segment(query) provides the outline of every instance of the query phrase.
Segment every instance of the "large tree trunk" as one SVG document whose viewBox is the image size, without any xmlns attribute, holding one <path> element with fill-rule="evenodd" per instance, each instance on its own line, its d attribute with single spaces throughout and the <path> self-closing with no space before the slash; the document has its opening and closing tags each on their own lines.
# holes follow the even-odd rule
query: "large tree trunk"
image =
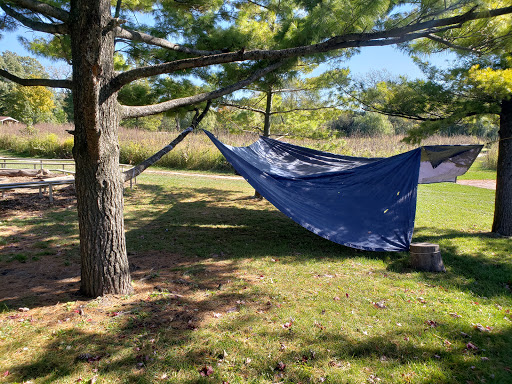
<svg viewBox="0 0 512 384">
<path fill-rule="evenodd" d="M 81 292 L 91 298 L 107 294 L 124 294 L 132 292 L 126 249 L 123 215 L 123 180 L 119 167 L 119 152 L 118 133 L 119 112 L 115 94 L 109 96 L 107 86 L 114 73 L 113 65 L 114 41 L 109 0 L 71 0 L 71 33 L 73 64 L 73 91 L 75 130 L 75 141 L 73 152 L 76 164 L 76 187 L 80 236 L 81 276 Z"/>
<path fill-rule="evenodd" d="M 500 137 L 497 170 L 497 179 L 494 220 L 492 231 L 503 236 L 512 236 L 512 100 L 503 100 L 501 106 L 500 122 L 499 139 Z"/>
</svg>

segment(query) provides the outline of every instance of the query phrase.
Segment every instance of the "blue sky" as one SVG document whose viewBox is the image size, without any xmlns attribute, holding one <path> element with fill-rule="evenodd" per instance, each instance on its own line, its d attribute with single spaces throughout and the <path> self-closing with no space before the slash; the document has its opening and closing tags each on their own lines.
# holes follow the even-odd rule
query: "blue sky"
<svg viewBox="0 0 512 384">
<path fill-rule="evenodd" d="M 396 48 L 392 46 L 387 46 L 383 47 L 373 47 L 363 48 L 360 53 L 351 58 L 344 66 L 350 67 L 351 75 L 357 77 L 363 77 L 371 72 L 380 71 L 387 71 L 391 76 L 406 75 L 409 79 L 422 78 L 422 73 L 409 57 L 401 52 Z M 21 33 L 5 33 L 3 38 L 0 41 L 0 53 L 9 50 L 24 56 L 30 56 L 30 54 L 18 41 L 17 36 Z M 62 76 L 69 74 L 69 68 L 65 63 L 52 61 L 42 58 L 36 58 L 47 68 L 51 66 L 59 70 Z M 450 59 L 453 59 L 453 55 L 447 54 L 439 54 L 425 58 L 432 63 L 441 66 L 446 66 Z M 33 32 L 26 32 L 24 36 L 30 39 L 35 35 Z"/>
</svg>

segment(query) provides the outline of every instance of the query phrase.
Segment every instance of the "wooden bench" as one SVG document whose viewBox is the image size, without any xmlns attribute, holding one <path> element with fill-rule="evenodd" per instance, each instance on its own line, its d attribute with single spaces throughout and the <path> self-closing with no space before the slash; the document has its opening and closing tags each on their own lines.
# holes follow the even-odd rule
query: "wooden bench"
<svg viewBox="0 0 512 384">
<path fill-rule="evenodd" d="M 43 189 L 46 190 L 47 187 L 49 192 L 49 197 L 50 203 L 53 203 L 53 186 L 58 185 L 65 185 L 74 184 L 74 177 L 67 177 L 63 178 L 56 178 L 36 181 L 28 182 L 4 184 L 0 184 L 0 189 L 2 192 L 2 197 L 3 199 L 6 190 L 10 190 L 28 188 L 34 189 L 37 188 L 39 189 L 39 196 L 42 197 Z"/>
</svg>

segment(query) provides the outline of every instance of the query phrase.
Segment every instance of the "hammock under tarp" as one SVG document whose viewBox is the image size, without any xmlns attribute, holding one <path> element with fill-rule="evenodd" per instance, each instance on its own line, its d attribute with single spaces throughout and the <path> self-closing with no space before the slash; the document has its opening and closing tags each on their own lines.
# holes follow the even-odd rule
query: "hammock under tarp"
<svg viewBox="0 0 512 384">
<path fill-rule="evenodd" d="M 265 137 L 246 147 L 235 147 L 224 144 L 209 132 L 205 132 L 235 169 L 242 176 L 266 199 L 282 212 L 308 230 L 331 241 L 354 248 L 375 251 L 408 251 L 413 233 L 416 206 L 417 184 L 448 181 L 453 182 L 469 169 L 482 147 L 478 145 L 458 146 L 426 146 L 388 158 L 364 158 L 343 156 L 301 147 Z"/>
</svg>

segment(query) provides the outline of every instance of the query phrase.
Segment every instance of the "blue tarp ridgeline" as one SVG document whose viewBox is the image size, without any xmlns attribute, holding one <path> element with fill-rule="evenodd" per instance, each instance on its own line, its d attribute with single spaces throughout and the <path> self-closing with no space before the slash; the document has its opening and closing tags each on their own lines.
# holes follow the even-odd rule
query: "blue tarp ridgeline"
<svg viewBox="0 0 512 384">
<path fill-rule="evenodd" d="M 441 146 L 420 148 L 388 158 L 376 159 L 360 158 L 337 155 L 301 147 L 264 137 L 247 147 L 233 147 L 222 143 L 210 132 L 204 131 L 237 171 L 265 198 L 281 211 L 302 226 L 316 234 L 337 243 L 359 249 L 375 251 L 408 251 L 414 226 L 418 180 L 422 181 L 421 166 L 424 182 L 450 181 L 467 170 L 480 150 L 480 146 Z M 449 175 L 445 181 L 441 173 L 446 173 L 449 167 Z"/>
</svg>

